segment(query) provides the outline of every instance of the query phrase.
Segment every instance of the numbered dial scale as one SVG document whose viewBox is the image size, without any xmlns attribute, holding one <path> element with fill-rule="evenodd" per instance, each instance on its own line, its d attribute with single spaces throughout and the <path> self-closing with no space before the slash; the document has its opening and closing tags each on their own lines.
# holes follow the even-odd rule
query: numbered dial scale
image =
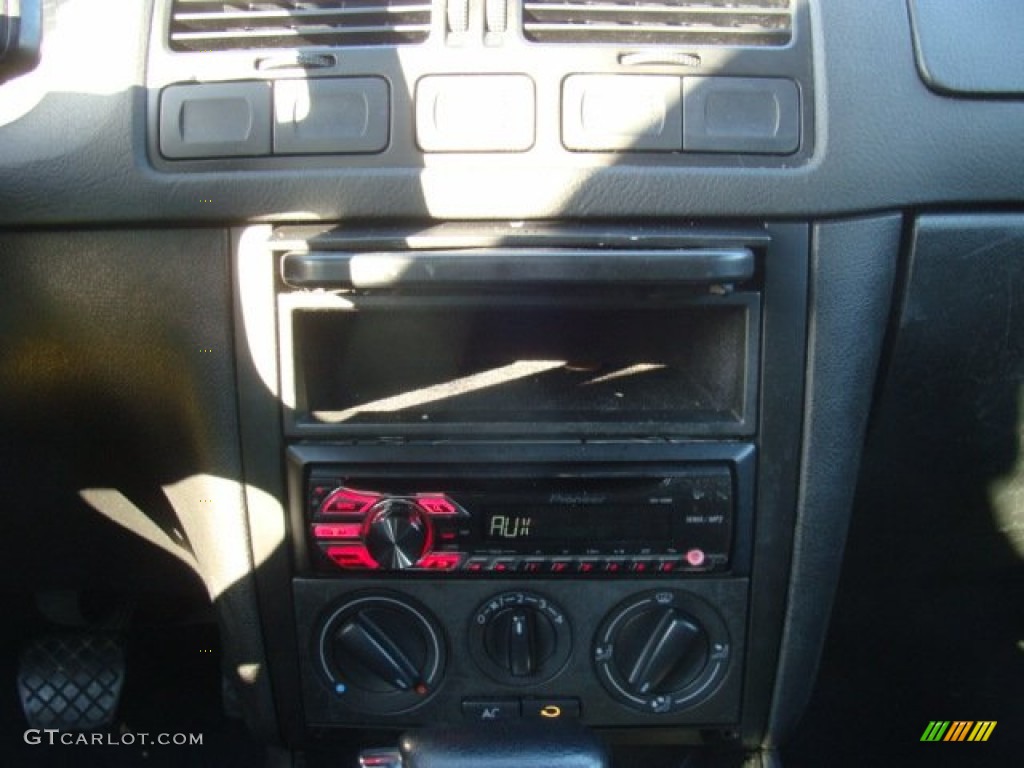
<svg viewBox="0 0 1024 768">
<path fill-rule="evenodd" d="M 725 570 L 729 567 L 734 524 L 734 479 L 729 465 L 697 463 L 652 476 L 636 477 L 603 476 L 524 478 L 483 477 L 443 479 L 362 478 L 316 468 L 309 475 L 306 496 L 307 527 L 316 567 L 324 572 L 359 571 L 576 575 L 652 575 Z"/>
</svg>

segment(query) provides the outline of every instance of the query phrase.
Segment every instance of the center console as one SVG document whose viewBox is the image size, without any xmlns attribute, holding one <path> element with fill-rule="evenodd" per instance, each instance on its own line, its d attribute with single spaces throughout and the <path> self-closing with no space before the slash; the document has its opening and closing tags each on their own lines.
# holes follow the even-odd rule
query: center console
<svg viewBox="0 0 1024 768">
<path fill-rule="evenodd" d="M 751 445 L 542 444 L 415 446 L 292 447 L 295 480 L 306 479 L 304 538 L 313 576 L 295 582 L 304 689 L 306 714 L 317 723 L 412 723 L 519 717 L 578 717 L 593 725 L 643 724 L 656 714 L 659 723 L 736 722 L 741 678 L 731 667 L 742 656 L 755 450 Z"/>
<path fill-rule="evenodd" d="M 787 539 L 791 537 L 805 336 L 807 233 L 803 225 L 645 226 L 452 224 L 416 229 L 277 227 L 260 247 L 272 265 L 286 470 L 292 646 L 298 670 L 299 728 L 320 738 L 362 729 L 517 720 L 574 720 L 624 735 L 655 729 L 670 741 L 736 740 L 758 725 L 780 632 Z"/>
</svg>

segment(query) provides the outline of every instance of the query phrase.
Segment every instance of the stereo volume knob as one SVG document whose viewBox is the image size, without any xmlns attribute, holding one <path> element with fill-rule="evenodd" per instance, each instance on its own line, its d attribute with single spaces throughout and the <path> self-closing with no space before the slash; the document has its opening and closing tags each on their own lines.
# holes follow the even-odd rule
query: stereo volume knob
<svg viewBox="0 0 1024 768">
<path fill-rule="evenodd" d="M 375 505 L 370 511 L 364 533 L 364 543 L 371 556 L 383 568 L 389 570 L 400 570 L 412 567 L 430 548 L 433 537 L 429 517 L 417 504 L 405 499 L 387 499 Z"/>
</svg>

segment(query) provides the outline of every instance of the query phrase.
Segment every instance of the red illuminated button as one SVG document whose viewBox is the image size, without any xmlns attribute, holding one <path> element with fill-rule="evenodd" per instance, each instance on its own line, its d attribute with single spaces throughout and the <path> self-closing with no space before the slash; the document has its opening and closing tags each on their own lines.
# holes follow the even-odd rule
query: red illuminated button
<svg viewBox="0 0 1024 768">
<path fill-rule="evenodd" d="M 359 544 L 327 546 L 325 550 L 328 557 L 340 567 L 347 569 L 367 569 L 376 570 L 379 566 L 363 545 Z"/>
<path fill-rule="evenodd" d="M 630 570 L 634 573 L 650 573 L 653 569 L 653 565 L 652 561 L 639 559 L 633 561 L 630 566 Z"/>
<path fill-rule="evenodd" d="M 363 493 L 342 488 L 330 494 L 324 502 L 320 509 L 320 514 L 345 514 L 362 513 L 379 500 L 380 496 L 376 494 Z"/>
<path fill-rule="evenodd" d="M 690 550 L 685 554 L 685 558 L 688 564 L 692 567 L 701 567 L 705 562 L 705 553 L 700 549 L 695 548 Z"/>
<path fill-rule="evenodd" d="M 443 496 L 422 496 L 416 498 L 416 503 L 431 515 L 445 516 L 456 515 L 459 509 L 449 500 Z"/>
<path fill-rule="evenodd" d="M 360 537 L 362 527 L 360 523 L 339 523 L 335 524 L 317 524 L 313 526 L 313 534 L 316 539 L 355 539 Z"/>
<path fill-rule="evenodd" d="M 431 570 L 456 570 L 461 563 L 464 556 L 463 553 L 432 553 L 422 557 L 415 567 Z"/>
<path fill-rule="evenodd" d="M 549 568 L 549 572 L 553 574 L 560 574 L 569 573 L 571 562 L 567 560 L 555 560 L 550 563 Z"/>
<path fill-rule="evenodd" d="M 587 574 L 594 573 L 597 568 L 597 562 L 594 560 L 579 560 L 576 564 L 576 572 L 582 574 Z"/>
<path fill-rule="evenodd" d="M 544 562 L 540 560 L 525 560 L 520 567 L 521 572 L 526 573 L 534 574 L 542 572 L 544 564 Z"/>
<path fill-rule="evenodd" d="M 481 572 L 485 570 L 487 565 L 487 558 L 472 558 L 464 565 L 464 570 L 471 572 Z"/>
<path fill-rule="evenodd" d="M 604 562 L 603 569 L 605 573 L 621 573 L 624 569 L 624 562 L 620 560 L 608 560 Z"/>
<path fill-rule="evenodd" d="M 658 572 L 663 573 L 673 573 L 679 568 L 679 562 L 677 559 L 661 560 L 657 565 Z"/>
<path fill-rule="evenodd" d="M 496 572 L 515 572 L 517 564 L 515 560 L 509 559 L 497 559 L 491 565 L 490 570 Z"/>
</svg>

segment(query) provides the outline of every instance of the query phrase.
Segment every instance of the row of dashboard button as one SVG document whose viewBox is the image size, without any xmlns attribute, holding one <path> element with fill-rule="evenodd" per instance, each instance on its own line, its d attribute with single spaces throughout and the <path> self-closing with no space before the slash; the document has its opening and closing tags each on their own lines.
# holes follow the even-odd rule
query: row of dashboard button
<svg viewBox="0 0 1024 768">
<path fill-rule="evenodd" d="M 540 698 L 506 699 L 463 699 L 462 706 L 463 715 L 468 721 L 489 722 L 522 718 L 541 720 L 579 719 L 581 712 L 580 700 L 573 698 L 558 698 L 546 699 Z"/>
<path fill-rule="evenodd" d="M 572 574 L 623 573 L 646 574 L 656 573 L 667 574 L 685 570 L 705 570 L 712 564 L 703 551 L 698 549 L 692 549 L 681 557 L 629 557 L 548 559 L 504 557 L 472 557 L 462 566 L 462 570 L 471 572 L 514 573 L 556 575 Z"/>
<path fill-rule="evenodd" d="M 444 571 L 460 570 L 472 573 L 527 574 L 531 575 L 652 574 L 670 574 L 682 571 L 691 572 L 708 570 L 726 562 L 721 557 L 707 556 L 701 549 L 691 549 L 684 556 L 670 557 L 548 558 L 483 557 L 475 556 L 465 560 L 465 554 L 458 552 L 431 552 L 417 562 L 415 568 L 419 570 Z M 377 570 L 378 566 L 362 542 L 350 544 L 321 543 L 321 548 L 326 556 L 342 569 Z"/>
<path fill-rule="evenodd" d="M 782 78 L 680 77 L 672 75 L 574 74 L 564 80 L 561 109 L 563 146 L 570 151 L 682 151 L 790 154 L 800 145 L 800 93 L 796 82 Z M 388 80 L 377 76 L 291 80 L 176 84 L 163 89 L 160 102 L 159 145 L 162 156 L 173 159 L 315 154 L 371 154 L 383 152 L 390 144 L 391 96 Z M 432 75 L 421 78 L 415 86 L 415 131 L 418 148 L 424 152 L 526 152 L 536 143 L 537 101 L 535 82 L 525 74 L 473 76 Z"/>
</svg>

